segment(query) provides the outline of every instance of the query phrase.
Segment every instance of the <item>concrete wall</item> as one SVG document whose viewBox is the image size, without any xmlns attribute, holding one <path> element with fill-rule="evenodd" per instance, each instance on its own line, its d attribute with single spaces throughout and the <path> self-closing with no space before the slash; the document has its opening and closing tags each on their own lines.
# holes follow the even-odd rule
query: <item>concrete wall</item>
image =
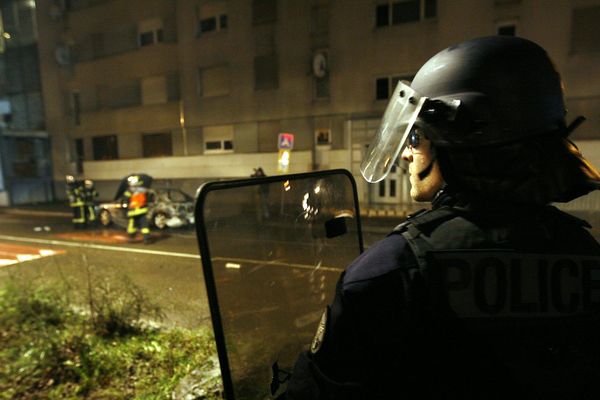
<svg viewBox="0 0 600 400">
<path fill-rule="evenodd" d="M 226 178 L 249 177 L 253 172 L 253 168 L 261 166 L 267 175 L 273 175 L 280 174 L 277 170 L 278 153 L 254 153 L 250 154 L 226 154 L 180 157 L 172 157 L 103 161 L 84 161 L 84 168 L 85 176 L 96 181 L 105 180 L 111 180 L 137 172 L 144 172 L 158 179 L 205 178 Z M 290 173 L 304 172 L 310 169 L 312 160 L 310 151 L 293 151 L 291 155 Z"/>
</svg>

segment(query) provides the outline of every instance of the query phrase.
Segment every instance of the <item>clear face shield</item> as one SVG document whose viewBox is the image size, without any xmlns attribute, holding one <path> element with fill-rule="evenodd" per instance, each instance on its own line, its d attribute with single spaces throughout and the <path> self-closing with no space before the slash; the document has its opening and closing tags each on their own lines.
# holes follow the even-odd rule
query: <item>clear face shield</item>
<svg viewBox="0 0 600 400">
<path fill-rule="evenodd" d="M 370 183 L 378 182 L 387 176 L 398 156 L 406 145 L 410 133 L 427 98 L 420 95 L 405 83 L 399 82 L 392 95 L 374 139 L 370 145 L 360 168 L 363 177 Z"/>
</svg>

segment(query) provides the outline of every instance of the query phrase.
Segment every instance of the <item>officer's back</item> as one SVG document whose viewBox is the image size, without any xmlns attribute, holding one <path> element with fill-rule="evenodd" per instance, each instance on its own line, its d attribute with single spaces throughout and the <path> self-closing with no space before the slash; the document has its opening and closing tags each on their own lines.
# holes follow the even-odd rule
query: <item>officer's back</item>
<svg viewBox="0 0 600 400">
<path fill-rule="evenodd" d="M 413 200 L 432 202 L 432 209 L 413 216 L 356 259 L 340 278 L 332 305 L 327 309 L 309 351 L 299 357 L 286 395 L 289 399 L 462 398 L 599 398 L 600 362 L 598 311 L 600 282 L 600 247 L 590 233 L 588 224 L 549 205 L 554 202 L 567 202 L 599 188 L 600 174 L 567 138 L 582 119 L 566 125 L 561 80 L 546 52 L 535 43 L 516 37 L 487 37 L 461 43 L 436 54 L 419 71 L 411 84 L 399 82 L 360 170 L 368 182 L 379 182 L 388 174 L 399 154 L 407 167 Z"/>
</svg>

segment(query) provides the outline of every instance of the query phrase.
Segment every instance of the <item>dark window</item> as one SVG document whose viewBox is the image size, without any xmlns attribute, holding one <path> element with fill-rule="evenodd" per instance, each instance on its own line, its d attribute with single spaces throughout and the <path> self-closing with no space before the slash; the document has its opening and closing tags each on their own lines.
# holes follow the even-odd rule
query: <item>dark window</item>
<svg viewBox="0 0 600 400">
<path fill-rule="evenodd" d="M 399 81 L 402 80 L 402 77 L 395 76 L 397 77 L 391 77 L 391 82 L 390 93 L 393 93 Z"/>
<path fill-rule="evenodd" d="M 157 133 L 155 134 L 146 134 L 142 135 L 142 139 L 143 157 L 153 157 L 172 156 L 172 144 L 171 133 Z"/>
<path fill-rule="evenodd" d="M 72 97 L 73 119 L 76 126 L 79 126 L 81 123 L 81 98 L 80 93 L 72 93 Z"/>
<path fill-rule="evenodd" d="M 93 150 L 94 160 L 111 160 L 118 159 L 118 152 L 117 135 L 108 135 L 106 136 L 100 136 L 92 138 L 92 144 Z"/>
<path fill-rule="evenodd" d="M 278 88 L 278 72 L 277 55 L 269 55 L 267 56 L 260 56 L 255 58 L 254 63 L 255 87 L 256 90 L 274 89 Z"/>
<path fill-rule="evenodd" d="M 76 167 L 78 173 L 82 173 L 83 172 L 84 150 L 84 145 L 83 140 L 83 138 L 75 139 Z"/>
<path fill-rule="evenodd" d="M 207 141 L 205 144 L 206 151 L 207 150 L 218 150 L 222 148 L 222 144 L 221 141 Z"/>
<path fill-rule="evenodd" d="M 376 25 L 377 27 L 386 26 L 389 24 L 389 5 L 387 4 L 383 4 L 381 5 L 377 5 L 376 8 Z"/>
<path fill-rule="evenodd" d="M 317 6 L 313 6 L 311 10 L 311 34 L 321 35 L 326 34 L 329 30 L 329 7 L 325 5 L 319 5 Z"/>
<path fill-rule="evenodd" d="M 150 45 L 154 43 L 154 32 L 152 31 L 148 31 L 150 32 L 144 32 L 140 34 L 140 46 L 145 46 Z"/>
<path fill-rule="evenodd" d="M 90 41 L 93 57 L 96 58 L 102 57 L 106 55 L 105 50 L 105 33 L 92 33 L 90 36 Z"/>
<path fill-rule="evenodd" d="M 253 23 L 257 24 L 276 21 L 277 19 L 277 0 L 253 0 L 252 7 L 253 5 Z"/>
<path fill-rule="evenodd" d="M 437 4 L 436 0 L 425 0 L 425 13 L 424 17 L 427 18 L 432 18 L 436 16 L 437 14 Z"/>
<path fill-rule="evenodd" d="M 180 89 L 180 81 L 179 74 L 175 73 L 166 76 L 167 97 L 168 101 L 178 100 L 181 98 Z"/>
<path fill-rule="evenodd" d="M 114 108 L 121 108 L 132 107 L 141 105 L 141 82 L 136 80 L 123 83 L 109 88 L 107 94 L 108 106 Z"/>
<path fill-rule="evenodd" d="M 398 182 L 394 179 L 390 179 L 392 180 L 389 180 L 389 196 L 392 197 L 396 197 L 396 182 Z"/>
<path fill-rule="evenodd" d="M 77 138 L 79 139 L 75 139 L 75 148 L 77 161 L 80 161 L 84 160 L 84 142 L 82 138 Z"/>
<path fill-rule="evenodd" d="M 200 34 L 208 32 L 215 31 L 217 27 L 216 24 L 216 17 L 209 17 L 211 18 L 202 19 L 200 22 Z"/>
<path fill-rule="evenodd" d="M 383 180 L 379 182 L 379 195 L 380 197 L 384 197 L 385 195 L 385 188 L 386 182 L 387 181 Z"/>
<path fill-rule="evenodd" d="M 376 81 L 376 98 L 377 100 L 388 99 L 389 97 L 389 82 L 388 78 L 378 78 Z"/>
<path fill-rule="evenodd" d="M 600 6 L 593 6 L 595 7 L 590 7 L 573 10 L 571 18 L 571 53 L 583 53 L 600 52 Z"/>
<path fill-rule="evenodd" d="M 158 29 L 156 32 L 157 38 L 157 42 L 163 42 L 163 37 L 164 37 L 163 33 L 163 29 Z"/>
<path fill-rule="evenodd" d="M 376 6 L 376 26 L 381 27 L 389 25 L 391 20 L 391 24 L 395 25 L 417 21 L 428 18 L 434 18 L 437 13 L 437 0 L 402 0 L 400 1 L 392 1 L 386 4 L 381 4 Z"/>
<path fill-rule="evenodd" d="M 321 78 L 316 78 L 315 76 L 315 95 L 317 99 L 319 99 L 328 98 L 330 94 L 329 87 L 329 76 L 326 75 L 325 77 Z"/>
<path fill-rule="evenodd" d="M 224 14 L 219 17 L 220 30 L 221 29 L 226 29 L 228 25 L 228 19 L 226 14 Z"/>
<path fill-rule="evenodd" d="M 498 27 L 498 35 L 511 36 L 515 36 L 516 34 L 516 27 L 513 25 L 508 25 L 504 26 Z"/>
<path fill-rule="evenodd" d="M 12 168 L 14 177 L 37 177 L 37 164 L 35 150 L 35 143 L 36 139 L 22 138 L 16 138 L 15 143 L 14 152 L 10 153 L 13 160 Z"/>
<path fill-rule="evenodd" d="M 416 21 L 420 20 L 420 4 L 419 0 L 410 0 L 406 1 L 397 2 L 392 4 L 392 24 L 398 24 Z"/>
<path fill-rule="evenodd" d="M 224 150 L 233 150 L 233 141 L 229 140 L 225 140 L 224 143 L 224 147 L 223 145 Z"/>
</svg>

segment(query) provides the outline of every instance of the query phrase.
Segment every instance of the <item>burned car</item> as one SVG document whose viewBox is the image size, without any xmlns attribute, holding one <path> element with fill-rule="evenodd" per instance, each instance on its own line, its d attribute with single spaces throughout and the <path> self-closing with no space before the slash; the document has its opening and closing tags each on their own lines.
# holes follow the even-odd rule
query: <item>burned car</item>
<svg viewBox="0 0 600 400">
<path fill-rule="evenodd" d="M 194 209 L 193 198 L 181 190 L 172 188 L 158 188 L 149 190 L 148 214 L 147 215 L 149 223 L 156 228 L 160 229 L 171 228 L 188 227 L 194 224 Z M 98 209 L 99 222 L 102 226 L 107 227 L 114 224 L 121 226 L 126 226 L 128 221 L 126 214 L 127 210 L 127 201 L 123 198 L 113 201 L 99 204 Z"/>
</svg>

